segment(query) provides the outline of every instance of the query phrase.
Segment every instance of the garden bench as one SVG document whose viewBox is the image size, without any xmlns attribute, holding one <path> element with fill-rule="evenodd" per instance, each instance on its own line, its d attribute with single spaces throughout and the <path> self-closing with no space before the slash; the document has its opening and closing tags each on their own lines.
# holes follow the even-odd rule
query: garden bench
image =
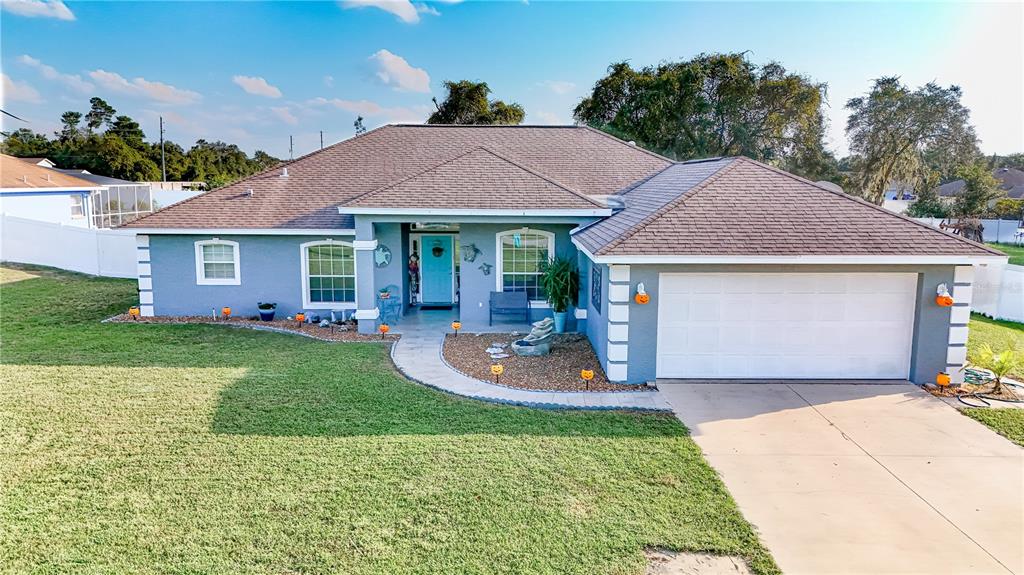
<svg viewBox="0 0 1024 575">
<path fill-rule="evenodd" d="M 493 316 L 496 314 L 515 314 L 513 315 L 523 314 L 525 322 L 529 322 L 529 314 L 530 306 L 528 296 L 525 291 L 515 291 L 513 292 L 491 292 L 490 297 L 490 302 L 489 325 L 493 325 Z"/>
</svg>

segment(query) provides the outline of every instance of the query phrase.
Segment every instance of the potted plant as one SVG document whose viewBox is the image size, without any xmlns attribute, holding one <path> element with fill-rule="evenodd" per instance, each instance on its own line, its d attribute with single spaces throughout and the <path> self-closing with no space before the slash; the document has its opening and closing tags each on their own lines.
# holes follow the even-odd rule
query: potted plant
<svg viewBox="0 0 1024 575">
<path fill-rule="evenodd" d="M 276 303 L 258 302 L 258 308 L 261 321 L 267 321 L 265 322 L 273 321 L 277 305 Z"/>
<path fill-rule="evenodd" d="M 997 352 L 988 344 L 982 344 L 976 353 L 969 359 L 968 366 L 981 368 L 990 371 L 993 375 L 994 386 L 991 393 L 995 395 L 1001 394 L 1002 386 L 1002 379 L 1024 366 L 1024 352 L 1015 346 L 1014 342 L 1008 342 L 1004 350 Z"/>
<path fill-rule="evenodd" d="M 566 320 L 570 305 L 575 306 L 577 302 L 579 289 L 579 275 L 575 263 L 569 259 L 559 258 L 554 258 L 543 266 L 540 277 L 540 283 L 546 293 L 546 299 L 553 309 L 555 333 L 564 333 Z"/>
</svg>

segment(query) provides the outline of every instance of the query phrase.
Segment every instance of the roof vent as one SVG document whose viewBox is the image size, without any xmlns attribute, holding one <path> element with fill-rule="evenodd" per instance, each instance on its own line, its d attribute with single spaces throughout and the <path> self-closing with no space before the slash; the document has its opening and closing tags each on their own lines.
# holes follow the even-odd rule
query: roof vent
<svg viewBox="0 0 1024 575">
<path fill-rule="evenodd" d="M 615 212 L 623 210 L 626 206 L 625 198 L 621 196 L 613 195 L 609 195 L 605 200 L 607 206 Z"/>
<path fill-rule="evenodd" d="M 254 191 L 252 188 L 248 188 L 246 191 L 246 195 L 251 198 L 252 197 L 254 197 Z"/>
<path fill-rule="evenodd" d="M 27 175 L 23 175 L 22 178 L 23 182 L 27 184 L 28 182 L 28 177 Z"/>
<path fill-rule="evenodd" d="M 632 140 L 631 140 L 627 142 L 628 145 L 636 147 L 636 142 Z"/>
<path fill-rule="evenodd" d="M 287 177 L 289 176 L 287 167 L 284 167 L 282 172 L 281 177 Z"/>
</svg>

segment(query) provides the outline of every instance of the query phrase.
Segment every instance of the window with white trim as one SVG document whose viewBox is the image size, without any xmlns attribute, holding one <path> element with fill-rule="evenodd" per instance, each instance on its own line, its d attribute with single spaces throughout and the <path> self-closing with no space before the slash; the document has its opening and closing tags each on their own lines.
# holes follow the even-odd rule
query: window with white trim
<svg viewBox="0 0 1024 575">
<path fill-rule="evenodd" d="M 196 271 L 197 285 L 240 285 L 240 277 L 239 246 L 237 242 L 215 238 L 195 242 L 196 260 Z"/>
<path fill-rule="evenodd" d="M 541 230 L 524 229 L 506 231 L 497 234 L 497 291 L 525 291 L 532 302 L 543 302 L 547 299 L 540 281 L 542 267 L 554 256 L 554 234 Z"/>
<path fill-rule="evenodd" d="M 80 194 L 74 194 L 70 196 L 71 204 L 71 218 L 75 219 L 84 218 L 84 196 Z"/>
<path fill-rule="evenodd" d="M 325 241 L 302 244 L 303 294 L 304 307 L 315 308 L 339 308 L 354 307 L 356 295 L 355 253 L 352 244 L 336 241 Z"/>
</svg>

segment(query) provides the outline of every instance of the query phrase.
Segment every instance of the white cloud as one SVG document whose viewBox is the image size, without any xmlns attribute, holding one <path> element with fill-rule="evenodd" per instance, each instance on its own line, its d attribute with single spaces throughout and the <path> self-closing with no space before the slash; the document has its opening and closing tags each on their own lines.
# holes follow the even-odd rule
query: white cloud
<svg viewBox="0 0 1024 575">
<path fill-rule="evenodd" d="M 194 103 L 201 99 L 201 95 L 196 92 L 179 88 L 160 82 L 150 81 L 140 77 L 135 78 L 130 81 L 116 73 L 99 69 L 89 72 L 89 76 L 100 86 L 112 91 L 137 97 L 148 98 L 166 104 L 189 104 Z"/>
<path fill-rule="evenodd" d="M 430 79 L 428 73 L 423 69 L 413 67 L 403 58 L 382 48 L 368 59 L 376 64 L 375 76 L 385 85 L 389 86 L 398 91 L 425 93 L 430 93 Z"/>
<path fill-rule="evenodd" d="M 39 60 L 28 55 L 21 55 L 17 60 L 21 63 L 30 67 L 37 69 L 42 76 L 46 79 L 59 82 L 76 91 L 84 94 L 88 94 L 94 89 L 94 85 L 83 79 L 80 75 L 61 73 L 53 67 L 44 63 Z"/>
<path fill-rule="evenodd" d="M 546 125 L 563 125 L 567 123 L 560 118 L 557 114 L 551 112 L 541 111 L 536 112 L 529 112 L 528 116 L 528 120 L 532 121 L 535 117 L 537 124 Z"/>
<path fill-rule="evenodd" d="M 278 88 L 270 84 L 263 77 L 253 77 L 237 75 L 232 78 L 233 82 L 239 86 L 246 92 L 250 94 L 272 98 L 280 98 L 282 94 Z"/>
<path fill-rule="evenodd" d="M 299 121 L 292 113 L 288 107 L 270 107 L 271 110 L 281 121 L 290 125 L 297 125 Z"/>
<path fill-rule="evenodd" d="M 547 80 L 536 85 L 549 89 L 556 94 L 563 95 L 573 91 L 576 87 L 575 83 L 567 81 L 561 81 Z"/>
<path fill-rule="evenodd" d="M 411 24 L 418 23 L 420 19 L 417 9 L 409 0 L 341 0 L 341 7 L 345 9 L 373 7 L 379 9 L 397 16 L 401 21 Z"/>
<path fill-rule="evenodd" d="M 334 77 L 330 75 L 325 75 L 323 78 L 323 82 L 326 87 L 333 87 L 334 85 Z"/>
<path fill-rule="evenodd" d="M 418 106 L 414 108 L 400 107 L 385 107 L 373 101 L 365 100 L 354 101 L 335 98 L 329 99 L 319 97 L 307 102 L 308 105 L 316 107 L 330 106 L 343 111 L 366 117 L 380 118 L 386 122 L 423 122 L 429 111 L 429 106 Z"/>
<path fill-rule="evenodd" d="M 54 18 L 61 20 L 71 21 L 75 20 L 75 16 L 67 6 L 60 0 L 3 0 L 0 5 L 5 10 L 13 14 L 29 17 Z"/>
<path fill-rule="evenodd" d="M 0 74 L 2 77 L 2 87 L 0 87 L 0 101 L 5 105 L 9 102 L 19 102 L 38 103 L 42 101 L 37 90 L 25 82 L 20 82 L 13 80 L 5 74 Z"/>
<path fill-rule="evenodd" d="M 430 6 L 426 4 L 421 3 L 415 5 L 416 10 L 420 13 L 427 14 L 435 16 L 440 16 L 441 14 L 437 9 Z"/>
</svg>

